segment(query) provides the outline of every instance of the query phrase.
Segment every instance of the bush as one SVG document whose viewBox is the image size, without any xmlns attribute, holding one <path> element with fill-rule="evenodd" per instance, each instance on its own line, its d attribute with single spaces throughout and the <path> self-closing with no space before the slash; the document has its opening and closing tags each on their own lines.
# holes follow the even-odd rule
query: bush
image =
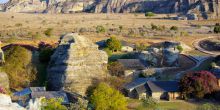
<svg viewBox="0 0 220 110">
<path fill-rule="evenodd" d="M 207 71 L 201 71 L 199 72 L 194 72 L 186 74 L 180 81 L 180 87 L 182 92 L 185 97 L 185 98 L 192 97 L 198 98 L 202 98 L 207 94 L 211 94 L 213 92 L 217 91 L 219 89 L 216 77 L 211 73 Z"/>
<path fill-rule="evenodd" d="M 93 105 L 95 110 L 127 110 L 127 102 L 125 97 L 118 91 L 113 88 L 112 88 L 108 85 L 104 83 L 100 83 L 94 90 L 90 98 L 90 101 L 92 105 Z"/>
<path fill-rule="evenodd" d="M 145 15 L 147 17 L 152 17 L 156 15 L 152 12 L 146 12 Z"/>
<path fill-rule="evenodd" d="M 152 23 L 151 25 L 151 29 L 154 30 L 158 30 L 158 27 Z"/>
<path fill-rule="evenodd" d="M 143 99 L 143 106 L 149 108 L 156 108 L 157 104 L 156 100 L 152 99 L 154 98 L 148 97 L 145 99 Z"/>
<path fill-rule="evenodd" d="M 220 24 L 218 23 L 217 22 L 214 28 L 214 33 L 220 33 Z"/>
<path fill-rule="evenodd" d="M 53 36 L 52 35 L 53 28 L 52 30 L 52 28 L 48 28 L 45 32 L 44 30 L 44 34 L 49 37 Z"/>
<path fill-rule="evenodd" d="M 124 75 L 125 68 L 124 67 L 121 63 L 117 62 L 113 62 L 109 64 L 108 67 L 109 73 L 113 76 L 119 76 L 119 77 Z"/>
<path fill-rule="evenodd" d="M 183 47 L 180 45 L 178 45 L 177 48 L 181 54 L 182 50 L 183 52 Z"/>
<path fill-rule="evenodd" d="M 106 31 L 104 27 L 100 25 L 99 24 L 96 28 L 96 32 L 99 33 L 105 33 Z"/>
<path fill-rule="evenodd" d="M 170 30 L 177 31 L 178 29 L 178 27 L 176 26 L 172 26 L 170 29 Z"/>
<path fill-rule="evenodd" d="M 106 45 L 108 49 L 114 52 L 114 51 L 118 51 L 121 50 L 121 42 L 117 39 L 115 38 L 117 37 L 112 37 L 106 41 Z"/>
<path fill-rule="evenodd" d="M 60 104 L 63 102 L 63 99 L 59 98 L 53 98 L 47 99 L 45 98 L 41 100 L 42 105 L 41 108 L 43 110 L 67 110 L 67 109 L 64 105 Z"/>
<path fill-rule="evenodd" d="M 41 36 L 39 32 L 36 32 L 36 34 L 32 35 L 32 39 L 37 39 L 41 38 Z"/>
<path fill-rule="evenodd" d="M 10 82 L 10 88 L 16 89 L 17 88 L 30 86 L 28 85 L 35 80 L 36 76 L 36 69 L 31 63 L 31 56 L 29 51 L 22 47 L 18 46 L 13 46 L 6 50 L 5 53 L 5 65 L 3 67 L 4 71 L 8 74 Z"/>
<path fill-rule="evenodd" d="M 107 56 L 111 56 L 112 55 L 112 51 L 110 50 L 108 49 L 110 48 L 104 48 L 104 51 L 109 55 Z"/>
<path fill-rule="evenodd" d="M 23 25 L 20 23 L 15 24 L 16 27 L 21 27 Z"/>
</svg>

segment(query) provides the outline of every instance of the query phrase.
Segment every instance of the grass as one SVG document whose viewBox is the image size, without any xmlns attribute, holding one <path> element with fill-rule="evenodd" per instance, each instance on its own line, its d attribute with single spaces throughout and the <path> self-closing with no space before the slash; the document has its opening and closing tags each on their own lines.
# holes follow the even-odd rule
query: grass
<svg viewBox="0 0 220 110">
<path fill-rule="evenodd" d="M 129 110 L 196 110 L 196 109 L 198 105 L 196 104 L 195 104 L 188 102 L 183 101 L 169 102 L 170 101 L 164 102 L 159 102 L 156 107 L 155 109 L 144 106 L 143 106 L 141 101 L 140 100 L 132 99 L 128 99 Z"/>
</svg>

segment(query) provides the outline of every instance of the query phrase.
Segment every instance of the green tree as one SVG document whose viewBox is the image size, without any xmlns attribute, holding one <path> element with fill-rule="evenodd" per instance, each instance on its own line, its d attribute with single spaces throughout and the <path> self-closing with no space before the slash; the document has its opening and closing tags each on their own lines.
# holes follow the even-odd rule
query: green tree
<svg viewBox="0 0 220 110">
<path fill-rule="evenodd" d="M 218 23 L 217 22 L 214 28 L 214 33 L 220 33 L 220 24 Z"/>
<path fill-rule="evenodd" d="M 94 90 L 91 96 L 90 101 L 93 106 L 94 106 L 95 110 L 127 110 L 127 102 L 125 97 L 118 91 L 112 88 L 108 85 L 104 83 L 100 83 Z"/>
<path fill-rule="evenodd" d="M 177 48 L 180 52 L 180 54 L 183 50 L 183 47 L 180 45 L 178 45 Z"/>
<path fill-rule="evenodd" d="M 41 108 L 43 110 L 67 110 L 67 108 L 66 107 L 62 105 L 63 99 L 61 98 L 53 98 L 47 99 L 45 98 L 41 100 L 42 105 Z"/>
<path fill-rule="evenodd" d="M 117 39 L 115 38 L 117 37 L 111 37 L 111 38 L 107 40 L 106 45 L 108 49 L 114 52 L 114 51 L 118 51 L 121 50 L 121 42 Z"/>
</svg>

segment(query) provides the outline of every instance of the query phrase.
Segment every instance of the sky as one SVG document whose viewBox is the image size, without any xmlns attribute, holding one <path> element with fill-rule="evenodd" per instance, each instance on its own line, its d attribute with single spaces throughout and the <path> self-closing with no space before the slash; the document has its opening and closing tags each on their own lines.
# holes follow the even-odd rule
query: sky
<svg viewBox="0 0 220 110">
<path fill-rule="evenodd" d="M 10 0 L 0 0 L 0 3 L 5 3 Z"/>
</svg>

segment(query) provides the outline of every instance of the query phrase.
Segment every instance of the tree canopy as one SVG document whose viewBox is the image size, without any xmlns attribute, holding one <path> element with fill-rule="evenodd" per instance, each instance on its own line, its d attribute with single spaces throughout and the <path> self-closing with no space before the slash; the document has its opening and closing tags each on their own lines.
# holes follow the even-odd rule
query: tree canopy
<svg viewBox="0 0 220 110">
<path fill-rule="evenodd" d="M 113 51 L 117 51 L 121 50 L 121 46 L 122 48 L 121 43 L 118 39 L 115 38 L 117 37 L 111 37 L 111 38 L 107 40 L 106 45 L 108 49 L 109 47 L 109 50 Z"/>
<path fill-rule="evenodd" d="M 67 110 L 67 109 L 64 105 L 60 104 L 63 102 L 63 99 L 59 98 L 53 98 L 47 99 L 45 98 L 41 100 L 41 102 L 43 106 L 40 108 L 43 110 Z"/>
<path fill-rule="evenodd" d="M 181 80 L 180 83 L 180 87 L 184 95 L 187 97 L 203 98 L 205 96 L 203 95 L 209 94 L 213 92 L 214 92 L 219 89 L 216 77 L 211 73 L 207 71 L 202 71 L 198 72 L 194 72 L 186 74 Z"/>
<path fill-rule="evenodd" d="M 94 106 L 95 110 L 127 110 L 127 102 L 125 97 L 118 91 L 112 88 L 108 85 L 104 83 L 100 83 L 94 90 L 90 98 L 90 101 L 93 106 Z"/>
</svg>

